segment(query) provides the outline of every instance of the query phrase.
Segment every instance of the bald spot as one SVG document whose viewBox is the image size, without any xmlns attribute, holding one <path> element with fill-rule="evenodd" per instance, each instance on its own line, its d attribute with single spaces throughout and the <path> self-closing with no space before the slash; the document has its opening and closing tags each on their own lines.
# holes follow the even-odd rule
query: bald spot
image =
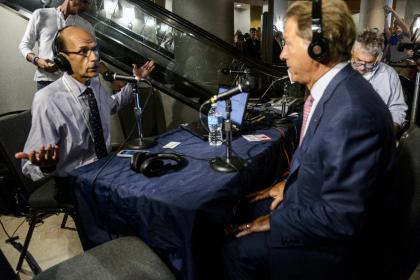
<svg viewBox="0 0 420 280">
<path fill-rule="evenodd" d="M 83 28 L 78 26 L 72 26 L 65 29 L 61 32 L 61 36 L 64 44 L 64 49 L 74 51 L 75 47 L 76 46 L 93 43 L 95 40 L 90 33 L 90 32 Z"/>
</svg>

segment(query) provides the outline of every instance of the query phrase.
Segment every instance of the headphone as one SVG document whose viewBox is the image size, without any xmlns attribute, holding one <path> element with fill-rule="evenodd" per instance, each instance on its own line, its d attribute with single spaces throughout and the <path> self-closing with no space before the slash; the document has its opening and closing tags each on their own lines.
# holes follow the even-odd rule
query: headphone
<svg viewBox="0 0 420 280">
<path fill-rule="evenodd" d="M 54 56 L 53 60 L 55 64 L 61 70 L 71 75 L 72 73 L 72 68 L 70 63 L 66 57 L 62 54 L 60 53 L 62 52 L 64 48 L 63 44 L 63 40 L 61 39 L 60 34 L 63 30 L 71 26 L 71 25 L 59 29 L 55 35 L 52 45 L 53 56 Z"/>
<path fill-rule="evenodd" d="M 327 59 L 329 52 L 329 48 L 327 39 L 323 37 L 322 26 L 322 0 L 312 0 L 312 31 L 313 33 L 312 40 L 308 48 L 308 53 L 311 58 L 319 62 L 323 62 Z"/>
<path fill-rule="evenodd" d="M 183 157 L 177 154 L 173 153 L 153 153 L 141 151 L 142 152 L 135 153 L 131 159 L 131 169 L 148 177 L 158 176 L 163 174 L 170 170 L 176 170 L 181 168 L 185 166 L 187 162 Z M 169 160 L 173 162 L 165 164 L 164 160 Z"/>
</svg>

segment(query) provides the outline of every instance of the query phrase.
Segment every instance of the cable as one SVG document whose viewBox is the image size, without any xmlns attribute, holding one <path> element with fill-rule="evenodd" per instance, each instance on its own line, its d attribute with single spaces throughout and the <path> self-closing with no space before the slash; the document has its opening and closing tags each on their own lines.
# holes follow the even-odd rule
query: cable
<svg viewBox="0 0 420 280">
<path fill-rule="evenodd" d="M 18 230 L 24 223 L 26 219 L 24 218 L 23 220 L 17 227 L 14 231 L 12 235 L 9 235 L 9 234 L 6 229 L 0 217 L 0 224 L 3 229 L 3 230 L 8 238 L 8 239 L 12 239 L 15 235 Z"/>
<path fill-rule="evenodd" d="M 90 184 L 92 187 L 92 193 L 98 214 L 100 211 L 98 197 L 96 191 L 96 183 L 97 179 L 102 172 L 116 156 L 117 153 L 112 153 L 111 155 L 99 169 L 96 173 Z M 118 151 L 124 147 L 127 143 L 133 134 L 134 132 L 136 127 L 136 123 L 135 122 L 131 130 L 126 138 L 123 143 L 121 143 L 117 149 L 117 151 Z M 151 88 L 151 93 L 147 98 L 142 109 L 145 110 L 149 101 L 151 96 L 154 94 L 153 87 L 150 81 L 144 79 L 144 80 L 141 81 L 144 82 L 148 83 Z M 113 239 L 109 230 L 107 230 L 108 236 L 109 234 L 110 239 Z M 105 227 L 107 227 L 106 223 L 105 225 L 104 223 Z"/>
</svg>

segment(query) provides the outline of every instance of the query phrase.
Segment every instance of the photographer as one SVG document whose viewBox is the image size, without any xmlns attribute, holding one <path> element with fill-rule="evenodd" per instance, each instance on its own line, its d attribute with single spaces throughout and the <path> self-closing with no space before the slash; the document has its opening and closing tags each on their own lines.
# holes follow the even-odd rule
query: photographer
<svg viewBox="0 0 420 280">
<path fill-rule="evenodd" d="M 394 63 L 398 63 L 410 57 L 406 53 L 398 51 L 398 44 L 402 42 L 406 43 L 411 42 L 410 39 L 411 36 L 410 29 L 408 26 L 392 8 L 386 5 L 384 6 L 385 14 L 385 20 L 384 31 L 388 44 L 387 48 L 389 57 L 389 62 Z M 394 18 L 394 23 L 392 28 L 389 27 L 387 17 L 389 13 L 393 13 L 392 14 Z"/>
</svg>

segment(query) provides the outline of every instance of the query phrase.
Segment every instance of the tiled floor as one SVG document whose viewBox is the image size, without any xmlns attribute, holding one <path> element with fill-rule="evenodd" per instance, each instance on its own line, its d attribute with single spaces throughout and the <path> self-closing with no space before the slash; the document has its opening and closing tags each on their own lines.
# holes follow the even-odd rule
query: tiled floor
<svg viewBox="0 0 420 280">
<path fill-rule="evenodd" d="M 46 219 L 43 224 L 38 225 L 35 229 L 29 248 L 30 252 L 43 270 L 63 261 L 82 252 L 82 248 L 76 231 L 60 228 L 61 222 L 63 218 L 63 214 L 58 215 L 54 215 Z M 18 228 L 15 235 L 20 237 L 19 241 L 22 245 L 28 229 L 28 223 L 24 222 L 19 228 L 19 226 L 25 219 L 20 218 L 5 216 L 0 216 L 1 220 L 10 236 Z M 0 248 L 6 256 L 15 269 L 19 256 L 18 251 L 9 244 L 5 243 L 7 236 L 0 227 Z M 26 273 L 20 273 L 21 280 L 27 280 L 32 279 L 32 275 L 26 261 L 23 267 Z M 410 280 L 420 280 L 420 265 L 409 279 Z M 75 227 L 73 221 L 70 217 L 66 226 L 73 228 Z"/>
<path fill-rule="evenodd" d="M 76 230 L 61 229 L 60 226 L 63 218 L 63 214 L 51 216 L 44 220 L 44 224 L 39 224 L 35 229 L 29 247 L 29 251 L 33 256 L 43 270 L 48 268 L 69 258 L 82 252 L 82 248 Z M 19 236 L 19 242 L 23 245 L 28 229 L 28 223 L 24 222 L 19 228 L 19 226 L 24 220 L 24 218 L 20 218 L 5 216 L 0 216 L 1 220 L 10 236 L 18 228 L 15 235 Z M 18 263 L 19 254 L 17 250 L 5 242 L 8 238 L 3 229 L 0 228 L 0 248 L 14 269 Z M 26 262 L 24 262 L 24 273 L 20 273 L 21 280 L 32 279 L 32 275 Z M 68 227 L 75 228 L 73 220 L 69 217 L 67 224 Z"/>
</svg>

